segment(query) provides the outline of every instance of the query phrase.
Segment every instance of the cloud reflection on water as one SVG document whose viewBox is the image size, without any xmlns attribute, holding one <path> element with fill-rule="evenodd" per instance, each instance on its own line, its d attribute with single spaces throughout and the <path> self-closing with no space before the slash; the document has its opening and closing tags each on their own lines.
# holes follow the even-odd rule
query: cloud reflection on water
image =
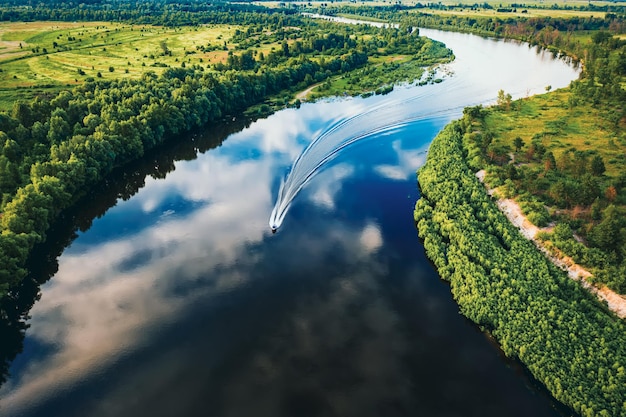
<svg viewBox="0 0 626 417">
<path fill-rule="evenodd" d="M 210 298 L 246 285 L 254 276 L 251 270 L 211 276 L 211 281 L 180 298 L 172 296 L 171 289 L 185 280 L 193 280 L 218 267 L 235 268 L 246 255 L 244 244 L 259 244 L 268 234 L 265 220 L 272 203 L 272 184 L 277 165 L 289 160 L 303 148 L 302 139 L 311 135 L 307 128 L 311 123 L 293 123 L 293 115 L 289 111 L 279 113 L 234 136 L 218 152 L 212 151 L 193 161 L 177 163 L 175 171 L 169 173 L 166 181 L 147 178 L 145 186 L 136 196 L 112 209 L 121 212 L 138 210 L 148 213 L 160 210 L 169 215 L 160 217 L 154 223 L 134 233 L 93 244 L 76 251 L 69 250 L 59 261 L 59 272 L 44 287 L 42 297 L 33 308 L 27 337 L 51 350 L 43 357 L 33 357 L 13 379 L 0 389 L 3 409 L 8 411 L 20 409 L 36 399 L 40 401 L 88 377 L 122 356 L 140 347 L 150 336 L 151 328 L 176 319 L 178 313 L 195 300 Z M 276 154 L 276 158 L 241 161 L 227 149 L 231 142 L 235 148 L 240 144 L 261 143 L 265 153 Z M 163 209 L 163 203 L 173 195 L 178 195 L 186 201 L 200 203 L 195 210 L 181 217 L 175 211 Z M 339 182 L 354 171 L 343 166 L 332 190 L 317 189 L 317 196 L 324 194 L 327 202 L 331 204 Z M 275 129 L 276 125 L 289 126 L 294 130 L 280 138 Z M 358 232 L 341 231 L 333 234 L 351 242 L 350 236 Z M 312 112 L 307 117 L 318 118 L 319 112 Z M 349 100 L 343 107 L 349 112 L 351 105 Z"/>
<path fill-rule="evenodd" d="M 384 243 L 383 232 L 375 222 L 365 218 L 360 225 L 329 219 L 306 219 L 317 223 L 301 233 L 292 221 L 293 234 L 283 230 L 270 241 L 266 222 L 278 186 L 277 177 L 326 125 L 349 115 L 362 113 L 366 104 L 362 99 L 304 105 L 300 110 L 285 110 L 228 139 L 224 145 L 192 161 L 178 162 L 165 181 L 148 178 L 141 192 L 111 210 L 122 216 L 158 213 L 153 223 L 126 234 L 84 244 L 80 238 L 59 260 L 59 272 L 43 287 L 42 296 L 33 308 L 26 342 L 43 348 L 21 361 L 19 372 L 0 389 L 2 412 L 13 416 L 106 373 L 113 364 L 141 349 L 148 348 L 164 327 L 172 326 L 195 305 L 210 304 L 230 293 L 244 293 L 270 279 L 258 270 L 260 264 L 281 261 L 274 268 L 292 272 L 296 280 L 298 268 L 313 268 L 343 254 L 345 269 L 337 273 L 324 292 L 301 294 L 298 304 L 277 322 L 274 339 L 267 339 L 225 378 L 221 391 L 228 406 L 221 415 L 248 411 L 238 397 L 255 398 L 248 403 L 271 416 L 295 406 L 289 398 L 299 398 L 299 391 L 318 399 L 316 405 L 346 416 L 352 403 L 370 407 L 383 403 L 402 408 L 411 406 L 405 391 L 409 380 L 399 360 L 406 352 L 406 340 L 396 313 L 379 294 L 381 281 L 389 272 L 386 265 L 375 256 Z M 188 395 L 203 395 L 175 377 L 189 370 L 189 362 L 181 363 L 177 353 L 192 348 L 180 345 L 162 353 L 169 359 L 142 365 L 126 379 L 138 398 L 156 398 L 165 385 L 176 391 L 176 383 L 188 388 Z M 321 174 L 328 178 L 309 184 L 308 195 L 313 203 L 328 210 L 336 207 L 343 183 L 365 168 L 356 161 L 342 161 Z M 424 160 L 424 147 L 407 146 L 387 135 L 396 159 L 368 168 L 393 181 L 411 178 Z M 473 101 L 492 96 L 510 83 L 487 72 L 486 78 L 471 84 L 460 76 L 444 82 L 459 96 L 478 89 L 482 96 L 469 95 Z M 115 415 L 133 402 L 123 387 L 110 387 L 102 401 L 93 399 L 91 415 Z M 453 97 L 433 96 L 435 85 L 417 91 L 445 118 L 458 104 Z M 187 204 L 195 203 L 193 210 L 179 213 L 167 203 L 175 195 Z M 335 353 L 343 349 L 353 353 L 340 365 L 346 374 L 328 372 L 339 360 Z M 405 107 L 421 104 L 419 100 L 396 108 L 398 118 L 416 111 Z M 401 100 L 415 93 L 400 89 L 391 96 Z M 279 335 L 287 334 L 294 345 L 285 346 Z M 460 58 L 456 73 L 469 62 Z M 355 380 L 339 384 L 342 375 Z M 503 62 L 509 57 L 500 55 L 494 62 Z M 537 75 L 527 69 L 525 75 L 534 79 Z M 94 223 L 109 224 L 106 216 Z M 391 98 L 375 97 L 379 104 Z M 521 78 L 519 72 L 504 76 Z M 298 382 L 300 372 L 309 376 Z M 496 49 L 484 53 L 502 54 Z M 439 308 L 435 301 L 427 306 Z M 470 39 L 461 34 L 461 42 Z M 488 89 L 481 82 L 490 81 Z"/>
</svg>

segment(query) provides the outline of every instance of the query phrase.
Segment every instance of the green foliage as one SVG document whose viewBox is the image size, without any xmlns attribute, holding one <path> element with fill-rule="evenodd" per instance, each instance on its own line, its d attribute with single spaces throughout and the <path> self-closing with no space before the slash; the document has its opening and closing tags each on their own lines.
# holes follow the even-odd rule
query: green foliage
<svg viewBox="0 0 626 417">
<path fill-rule="evenodd" d="M 618 291 L 626 287 L 626 275 L 620 272 L 626 258 L 626 240 L 621 236 L 623 225 L 615 221 L 603 221 L 603 212 L 609 206 L 614 205 L 614 217 L 626 217 L 626 208 L 620 197 L 626 189 L 620 176 L 615 177 L 615 168 L 608 172 L 604 161 L 623 150 L 616 144 L 623 141 L 623 132 L 603 132 L 604 136 L 601 140 L 600 133 L 596 133 L 597 146 L 584 138 L 599 125 L 606 124 L 605 113 L 585 111 L 586 120 L 580 117 L 581 110 L 564 106 L 569 91 L 557 91 L 549 95 L 522 100 L 515 104 L 518 109 L 507 112 L 497 108 L 484 109 L 479 114 L 469 108 L 465 113 L 463 143 L 467 153 L 467 163 L 474 170 L 486 169 L 486 181 L 490 187 L 498 187 L 503 196 L 516 199 L 530 222 L 540 227 L 547 226 L 551 221 L 564 222 L 572 225 L 580 242 L 571 237 L 553 242 L 557 248 L 593 273 L 597 280 Z M 520 132 L 530 136 L 529 129 L 538 124 L 534 118 L 528 118 L 535 108 L 541 108 L 546 129 L 534 135 L 530 145 L 521 152 Z M 514 161 L 508 161 L 506 145 L 517 147 Z"/>
<path fill-rule="evenodd" d="M 488 331 L 497 339 L 507 356 L 519 359 L 529 370 L 556 398 L 582 415 L 626 415 L 623 388 L 626 384 L 626 324 L 607 312 L 606 308 L 557 268 L 517 231 L 492 202 L 466 162 L 463 138 L 470 123 L 464 119 L 446 127 L 431 144 L 426 165 L 419 170 L 418 177 L 422 196 L 415 206 L 415 220 L 427 254 L 436 266 L 441 276 L 450 282 L 452 292 L 460 307 L 462 313 Z M 560 236 L 571 235 L 571 230 L 558 225 L 556 233 Z"/>
<path fill-rule="evenodd" d="M 524 200 L 520 201 L 520 207 L 522 211 L 527 217 L 530 222 L 539 227 L 543 227 L 547 226 L 551 219 L 550 215 L 543 203 L 534 199 Z"/>
<path fill-rule="evenodd" d="M 614 205 L 609 205 L 604 211 L 602 215 L 602 221 L 591 230 L 588 236 L 591 244 L 596 247 L 608 253 L 614 253 L 619 259 L 623 259 L 623 257 L 626 253 L 618 253 L 618 251 L 623 252 L 626 241 L 626 220 L 623 215 Z"/>
<path fill-rule="evenodd" d="M 598 176 L 603 175 L 606 170 L 604 162 L 601 156 L 599 155 L 595 155 L 592 160 L 591 163 L 590 168 L 593 175 Z"/>
</svg>

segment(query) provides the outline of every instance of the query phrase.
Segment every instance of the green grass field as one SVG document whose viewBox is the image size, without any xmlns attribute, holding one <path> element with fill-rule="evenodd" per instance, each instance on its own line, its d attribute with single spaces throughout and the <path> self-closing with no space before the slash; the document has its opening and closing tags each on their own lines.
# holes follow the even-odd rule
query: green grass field
<svg viewBox="0 0 626 417">
<path fill-rule="evenodd" d="M 605 162 L 607 176 L 616 177 L 626 171 L 626 129 L 613 127 L 611 122 L 606 119 L 601 111 L 590 106 L 577 106 L 571 109 L 568 105 L 568 98 L 571 93 L 567 90 L 560 90 L 519 101 L 519 108 L 506 112 L 495 112 L 486 119 L 490 129 L 497 133 L 496 140 L 509 145 L 513 148 L 513 142 L 516 137 L 521 137 L 527 145 L 531 143 L 533 137 L 540 138 L 543 145 L 554 154 L 557 160 L 563 152 L 571 148 L 582 151 L 595 150 L 601 155 Z"/>
<path fill-rule="evenodd" d="M 227 25 L 169 28 L 153 26 L 141 26 L 117 23 L 89 22 L 72 23 L 64 22 L 13 22 L 0 24 L 0 110 L 10 110 L 17 99 L 29 100 L 36 96 L 53 95 L 64 89 L 92 79 L 140 78 L 147 70 L 159 73 L 170 67 L 197 65 L 207 68 L 219 62 L 225 62 L 231 49 L 240 51 L 232 40 L 239 26 Z M 375 90 L 383 85 L 390 85 L 399 81 L 411 82 L 421 76 L 424 64 L 414 60 L 412 56 L 397 54 L 370 57 L 370 66 L 355 73 L 335 77 L 316 88 L 308 98 L 312 99 L 343 94 L 357 95 Z M 276 41 L 262 41 L 252 46 L 253 51 L 266 54 L 282 46 Z"/>
<path fill-rule="evenodd" d="M 96 22 L 75 23 L 61 22 L 0 23 L 0 109 L 10 109 L 16 99 L 21 98 L 27 99 L 46 92 L 54 93 L 60 89 L 80 83 L 89 77 L 94 78 L 110 79 L 123 77 L 138 78 L 147 71 L 162 72 L 167 66 L 178 67 L 184 64 L 206 66 L 226 59 L 225 45 L 230 49 L 234 46 L 229 41 L 237 26 L 211 26 L 172 28 Z M 196 48 L 209 45 L 217 49 L 204 53 Z M 269 51 L 272 45 L 265 45 Z"/>
</svg>

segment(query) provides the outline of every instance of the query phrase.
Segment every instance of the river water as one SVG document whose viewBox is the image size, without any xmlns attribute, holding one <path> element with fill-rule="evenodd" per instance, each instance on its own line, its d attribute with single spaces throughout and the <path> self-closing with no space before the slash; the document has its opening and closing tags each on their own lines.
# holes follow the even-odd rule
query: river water
<svg viewBox="0 0 626 417">
<path fill-rule="evenodd" d="M 10 376 L 0 389 L 0 414 L 4 416 L 547 416 L 571 415 L 526 376 L 518 365 L 507 360 L 491 340 L 460 315 L 447 287 L 425 257 L 412 219 L 414 202 L 419 198 L 414 171 L 423 164 L 429 143 L 444 125 L 460 115 L 464 106 L 493 102 L 500 88 L 518 98 L 564 86 L 579 75 L 576 69 L 544 52 L 523 44 L 485 39 L 470 35 L 424 30 L 420 33 L 444 42 L 455 52 L 456 61 L 441 71 L 444 81 L 435 85 L 397 87 L 390 95 L 367 98 L 343 98 L 302 105 L 251 123 L 234 122 L 190 137 L 122 172 L 99 190 L 53 231 L 50 245 L 38 255 L 42 265 L 34 270 L 42 284 L 40 299 L 34 303 L 20 353 L 10 365 Z M 339 124 L 341 136 L 359 135 L 363 137 L 321 166 L 294 198 L 276 235 L 267 226 L 282 180 L 308 143 Z M 9 345 L 10 341 L 1 339 L 2 349 L 21 349 Z"/>
</svg>

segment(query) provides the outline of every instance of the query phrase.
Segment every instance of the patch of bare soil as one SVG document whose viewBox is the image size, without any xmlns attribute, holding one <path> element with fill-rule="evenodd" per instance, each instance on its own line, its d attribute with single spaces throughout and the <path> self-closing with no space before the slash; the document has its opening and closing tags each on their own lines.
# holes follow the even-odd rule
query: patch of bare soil
<svg viewBox="0 0 626 417">
<path fill-rule="evenodd" d="M 315 84 L 304 90 L 296 95 L 296 99 L 298 99 L 302 101 L 305 101 L 312 90 L 322 84 L 320 83 L 316 84 Z"/>
</svg>

